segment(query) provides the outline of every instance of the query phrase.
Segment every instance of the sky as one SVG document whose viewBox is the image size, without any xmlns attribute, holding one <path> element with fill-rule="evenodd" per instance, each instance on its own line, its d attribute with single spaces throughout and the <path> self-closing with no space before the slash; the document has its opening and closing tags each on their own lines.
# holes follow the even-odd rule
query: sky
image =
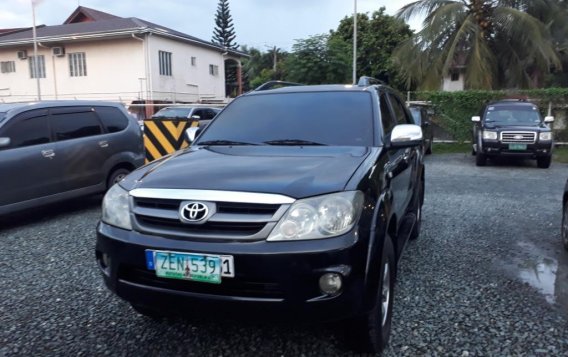
<svg viewBox="0 0 568 357">
<path fill-rule="evenodd" d="M 274 46 L 290 51 L 296 39 L 304 39 L 310 36 L 325 33 L 337 27 L 341 19 L 352 14 L 354 7 L 354 0 L 229 0 L 230 9 L 239 45 L 246 45 L 265 50 Z M 88 7 L 123 17 L 136 17 L 206 40 L 210 42 L 215 24 L 214 19 L 218 0 L 33 0 L 36 4 L 36 24 L 55 25 L 62 24 L 78 5 Z M 32 27 L 32 0 L 0 0 L 0 28 L 25 27 Z M 388 14 L 394 15 L 400 8 L 412 0 L 357 0 L 358 13 L 372 12 L 384 6 Z M 410 26 L 417 30 L 421 21 L 413 21 Z"/>
</svg>

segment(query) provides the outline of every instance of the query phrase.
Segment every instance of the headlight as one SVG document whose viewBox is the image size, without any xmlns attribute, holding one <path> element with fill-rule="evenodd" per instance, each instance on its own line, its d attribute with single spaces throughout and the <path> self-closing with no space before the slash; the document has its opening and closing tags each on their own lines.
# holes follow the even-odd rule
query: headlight
<svg viewBox="0 0 568 357">
<path fill-rule="evenodd" d="M 491 131 L 483 131 L 483 139 L 490 140 L 497 140 L 497 132 Z"/>
<path fill-rule="evenodd" d="M 103 199 L 102 210 L 102 221 L 110 225 L 129 230 L 132 229 L 129 206 L 129 196 L 128 191 L 124 190 L 121 186 L 115 183 L 108 191 Z"/>
<path fill-rule="evenodd" d="M 267 240 L 272 241 L 316 239 L 326 238 L 340 235 L 345 233 L 352 229 L 359 217 L 362 209 L 363 201 L 363 194 L 359 191 L 350 191 L 346 192 L 337 193 L 296 201 L 282 218 L 273 230 Z"/>
<path fill-rule="evenodd" d="M 542 141 L 548 141 L 552 140 L 552 133 L 550 132 L 541 132 L 539 135 L 539 140 Z"/>
</svg>

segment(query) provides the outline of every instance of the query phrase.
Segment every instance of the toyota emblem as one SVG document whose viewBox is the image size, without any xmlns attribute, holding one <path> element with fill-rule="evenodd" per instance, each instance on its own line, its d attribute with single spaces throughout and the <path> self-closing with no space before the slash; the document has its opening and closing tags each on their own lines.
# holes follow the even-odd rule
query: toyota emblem
<svg viewBox="0 0 568 357">
<path fill-rule="evenodd" d="M 180 211 L 179 210 L 181 220 L 185 222 L 192 223 L 199 222 L 207 218 L 209 213 L 209 209 L 207 205 L 203 203 L 199 202 L 190 202 L 181 206 Z"/>
</svg>

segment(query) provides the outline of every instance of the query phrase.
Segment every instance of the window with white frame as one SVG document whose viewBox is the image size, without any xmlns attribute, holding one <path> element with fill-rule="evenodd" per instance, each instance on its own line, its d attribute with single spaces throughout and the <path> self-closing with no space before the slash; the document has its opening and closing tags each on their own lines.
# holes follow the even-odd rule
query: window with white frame
<svg viewBox="0 0 568 357">
<path fill-rule="evenodd" d="M 163 51 L 159 51 L 159 71 L 160 75 L 171 76 L 172 76 L 172 53 L 170 52 Z"/>
<path fill-rule="evenodd" d="M 86 57 L 85 52 L 79 52 L 75 53 L 69 53 L 68 55 L 70 76 L 73 77 L 87 76 Z"/>
<path fill-rule="evenodd" d="M 0 63 L 0 72 L 3 73 L 11 73 L 15 72 L 15 61 L 3 61 L 1 62 Z"/>
<path fill-rule="evenodd" d="M 196 66 L 196 64 L 197 60 L 196 57 L 191 57 L 191 66 Z"/>
<path fill-rule="evenodd" d="M 44 78 L 46 77 L 45 66 L 45 59 L 44 55 L 41 55 L 37 56 L 37 63 L 35 59 L 35 56 L 30 56 L 28 60 L 29 61 L 30 77 L 31 78 Z"/>
<path fill-rule="evenodd" d="M 209 71 L 210 75 L 217 76 L 219 72 L 219 68 L 218 65 L 209 64 Z"/>
</svg>

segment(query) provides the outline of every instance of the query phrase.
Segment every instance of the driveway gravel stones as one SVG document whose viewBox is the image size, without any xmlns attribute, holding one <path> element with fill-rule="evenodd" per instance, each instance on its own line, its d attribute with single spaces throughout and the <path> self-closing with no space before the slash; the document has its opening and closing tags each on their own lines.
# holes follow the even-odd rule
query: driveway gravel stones
<svg viewBox="0 0 568 357">
<path fill-rule="evenodd" d="M 533 162 L 509 161 L 478 168 L 469 154 L 433 155 L 427 158 L 426 189 L 422 233 L 418 241 L 409 243 L 401 262 L 396 289 L 391 343 L 384 356 L 568 356 L 568 298 L 567 294 L 568 254 L 560 246 L 561 195 L 568 172 L 568 165 L 554 164 L 547 170 L 537 169 Z M 217 319 L 196 319 L 177 317 L 156 321 L 138 315 L 123 301 L 109 293 L 103 285 L 94 260 L 95 228 L 100 215 L 100 196 L 70 202 L 0 219 L 0 325 L 0 356 L 34 355 L 191 356 L 233 356 L 237 355 L 288 356 L 321 356 L 350 355 L 336 325 L 309 325 L 258 323 Z M 541 277 L 554 289 L 548 303 L 540 288 L 524 282 L 519 273 L 520 268 L 534 265 L 536 272 L 543 259 L 555 262 L 552 276 Z"/>
</svg>

